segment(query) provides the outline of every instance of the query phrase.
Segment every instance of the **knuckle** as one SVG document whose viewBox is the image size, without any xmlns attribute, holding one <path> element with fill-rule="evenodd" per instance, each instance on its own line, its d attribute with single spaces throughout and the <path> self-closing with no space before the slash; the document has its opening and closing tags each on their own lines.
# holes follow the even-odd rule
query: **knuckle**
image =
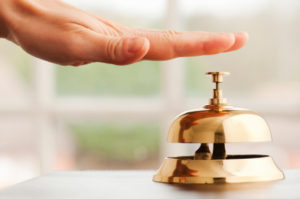
<svg viewBox="0 0 300 199">
<path fill-rule="evenodd" d="M 34 15 L 43 16 L 44 14 L 44 10 L 42 9 L 46 9 L 40 5 L 35 1 L 31 0 L 27 1 L 29 0 L 17 0 L 17 3 L 18 5 L 17 9 L 21 9 L 23 12 L 23 14 Z"/>
<path fill-rule="evenodd" d="M 162 37 L 168 45 L 168 47 L 166 51 L 165 56 L 167 60 L 177 57 L 177 47 L 175 42 L 174 44 L 174 38 L 180 34 L 180 32 L 173 30 L 166 30 L 162 32 Z"/>
<path fill-rule="evenodd" d="M 172 30 L 166 30 L 162 32 L 163 37 L 167 39 L 173 38 L 174 37 L 178 35 L 180 33 L 178 31 Z"/>
<path fill-rule="evenodd" d="M 119 40 L 112 39 L 108 39 L 105 46 L 105 57 L 106 57 L 108 61 L 113 61 L 117 59 L 117 47 L 121 41 Z"/>
</svg>

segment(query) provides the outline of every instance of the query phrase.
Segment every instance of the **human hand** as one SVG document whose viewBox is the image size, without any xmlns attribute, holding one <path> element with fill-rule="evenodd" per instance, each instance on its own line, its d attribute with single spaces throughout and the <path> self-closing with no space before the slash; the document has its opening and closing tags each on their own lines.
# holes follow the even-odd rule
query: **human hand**
<svg viewBox="0 0 300 199">
<path fill-rule="evenodd" d="M 10 40 L 20 46 L 27 52 L 32 55 L 45 60 L 62 65 L 72 65 L 76 66 L 94 62 L 103 62 L 121 65 L 130 64 L 142 60 L 166 60 L 178 57 L 190 56 L 209 55 L 236 50 L 244 46 L 247 41 L 248 37 L 246 33 L 225 33 L 191 32 L 163 31 L 140 29 L 133 29 L 109 21 L 58 0 L 0 0 L 0 36 Z"/>
</svg>

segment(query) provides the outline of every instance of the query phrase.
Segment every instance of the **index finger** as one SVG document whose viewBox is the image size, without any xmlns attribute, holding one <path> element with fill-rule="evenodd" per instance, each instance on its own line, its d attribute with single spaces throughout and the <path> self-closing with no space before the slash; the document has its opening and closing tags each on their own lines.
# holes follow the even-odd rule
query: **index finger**
<svg viewBox="0 0 300 199">
<path fill-rule="evenodd" d="M 221 33 L 199 32 L 188 32 L 166 31 L 140 30 L 138 30 L 133 34 L 140 36 L 147 37 L 150 43 L 150 49 L 143 59 L 158 60 L 166 60 L 178 57 L 209 55 L 232 51 L 239 49 L 245 45 L 248 39 L 248 34 L 243 32 L 237 33 Z"/>
</svg>

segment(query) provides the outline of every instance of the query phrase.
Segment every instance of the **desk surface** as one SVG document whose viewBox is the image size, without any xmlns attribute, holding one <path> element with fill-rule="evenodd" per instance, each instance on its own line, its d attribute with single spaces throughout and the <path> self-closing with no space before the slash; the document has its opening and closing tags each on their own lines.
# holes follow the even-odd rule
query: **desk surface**
<svg viewBox="0 0 300 199">
<path fill-rule="evenodd" d="M 80 171 L 56 172 L 30 180 L 26 182 L 18 184 L 1 192 L 0 193 L 0 199 L 98 199 L 103 198 L 107 199 L 112 198 L 133 198 L 142 199 L 146 198 L 165 199 L 190 199 L 213 198 L 223 199 L 268 198 L 300 198 L 300 170 L 285 170 L 286 180 L 269 183 L 261 183 L 226 185 L 176 185 L 151 182 L 154 171 Z"/>
</svg>

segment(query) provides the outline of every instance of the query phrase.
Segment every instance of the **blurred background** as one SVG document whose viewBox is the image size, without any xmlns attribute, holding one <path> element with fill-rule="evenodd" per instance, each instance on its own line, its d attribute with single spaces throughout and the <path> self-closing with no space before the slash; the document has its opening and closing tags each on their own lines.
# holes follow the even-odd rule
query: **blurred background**
<svg viewBox="0 0 300 199">
<path fill-rule="evenodd" d="M 191 144 L 167 144 L 166 139 L 167 130 L 174 117 L 183 111 L 201 107 L 207 103 L 212 94 L 213 85 L 210 78 L 203 74 L 208 71 L 230 71 L 232 76 L 227 77 L 223 85 L 224 93 L 230 104 L 251 109 L 261 114 L 267 121 L 271 128 L 273 139 L 273 143 L 249 143 L 227 144 L 229 153 L 259 153 L 272 155 L 279 166 L 285 169 L 300 168 L 299 132 L 300 124 L 300 2 L 296 0 L 197 0 L 154 0 L 150 1 L 130 0 L 98 0 L 65 0 L 71 4 L 127 26 L 134 28 L 173 29 L 177 30 L 227 32 L 247 31 L 250 36 L 248 44 L 239 51 L 217 55 L 188 58 L 181 58 L 170 61 L 156 62 L 145 61 L 127 66 L 116 66 L 100 63 L 91 64 L 77 68 L 59 66 L 36 59 L 6 40 L 0 39 L 0 189 L 16 183 L 54 170 L 109 169 L 157 169 L 163 157 L 174 155 L 193 154 L 198 146 Z"/>
</svg>

